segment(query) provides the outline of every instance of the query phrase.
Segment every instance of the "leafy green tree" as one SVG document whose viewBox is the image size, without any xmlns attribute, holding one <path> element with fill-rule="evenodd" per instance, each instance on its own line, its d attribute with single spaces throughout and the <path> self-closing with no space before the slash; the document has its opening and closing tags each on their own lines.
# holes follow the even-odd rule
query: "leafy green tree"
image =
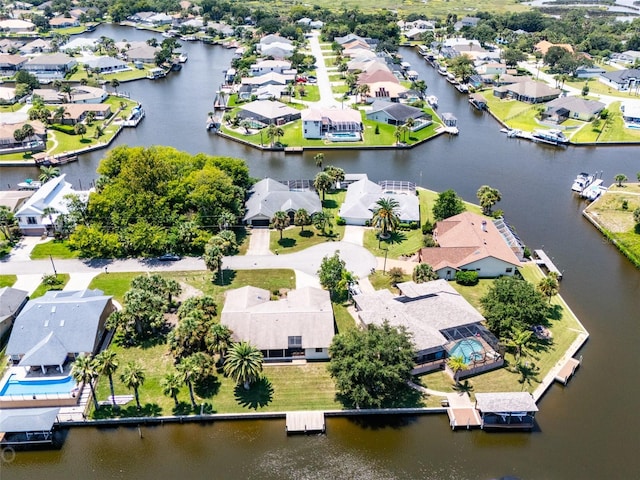
<svg viewBox="0 0 640 480">
<path fill-rule="evenodd" d="M 618 186 L 618 187 L 622 187 L 622 183 L 627 181 L 628 179 L 626 175 L 624 174 L 616 174 L 614 178 L 615 182 L 617 182 Z"/>
<path fill-rule="evenodd" d="M 527 329 L 539 324 L 545 324 L 549 312 L 549 308 L 542 294 L 530 282 L 514 277 L 501 277 L 495 281 L 488 291 L 480 300 L 489 329 L 498 337 L 510 337 L 511 332 Z"/>
<path fill-rule="evenodd" d="M 392 267 L 388 272 L 391 285 L 395 287 L 399 283 L 401 283 L 404 279 L 404 272 L 401 268 L 397 267 Z"/>
<path fill-rule="evenodd" d="M 392 198 L 380 198 L 376 203 L 375 210 L 374 210 L 371 224 L 373 227 L 381 230 L 380 234 L 380 238 L 384 239 L 389 238 L 391 232 L 394 232 L 398 227 L 400 223 L 398 212 L 400 205 L 398 201 Z"/>
<path fill-rule="evenodd" d="M 413 281 L 417 283 L 424 283 L 430 281 L 439 279 L 438 275 L 429 264 L 424 263 L 420 263 L 413 269 Z"/>
<path fill-rule="evenodd" d="M 301 208 L 296 211 L 294 215 L 294 224 L 301 227 L 301 232 L 304 231 L 304 227 L 311 224 L 311 217 L 305 208 Z"/>
<path fill-rule="evenodd" d="M 640 224 L 640 207 L 639 207 L 634 210 L 633 215 L 634 221 L 636 224 Z M 0 223 L 1 225 L 1 221 L 0 219 Z"/>
<path fill-rule="evenodd" d="M 120 84 L 120 82 L 117 78 L 113 78 L 110 82 L 111 86 L 113 87 L 116 94 L 118 93 L 118 88 Z"/>
<path fill-rule="evenodd" d="M 332 297 L 337 298 L 346 296 L 342 294 L 340 286 L 341 286 L 346 268 L 346 262 L 340 258 L 339 251 L 337 251 L 331 256 L 325 256 L 322 261 L 318 272 L 319 280 L 322 287 L 331 293 Z"/>
<path fill-rule="evenodd" d="M 312 218 L 312 222 L 315 228 L 321 231 L 323 235 L 326 233 L 326 229 L 332 227 L 331 218 L 328 214 L 323 211 L 313 213 Z"/>
<path fill-rule="evenodd" d="M 487 185 L 483 185 L 478 189 L 477 193 L 477 197 L 485 215 L 491 215 L 492 209 L 495 204 L 501 200 L 501 194 L 498 190 Z"/>
<path fill-rule="evenodd" d="M 454 356 L 449 358 L 447 361 L 447 366 L 453 371 L 454 375 L 454 379 L 457 385 L 459 385 L 459 380 L 460 372 L 466 370 L 470 367 L 466 362 L 463 356 Z"/>
<path fill-rule="evenodd" d="M 238 384 L 243 384 L 244 390 L 249 390 L 251 385 L 260 378 L 263 366 L 263 356 L 260 350 L 247 342 L 234 343 L 230 349 L 224 364 L 224 372 Z"/>
<path fill-rule="evenodd" d="M 450 189 L 438 194 L 438 197 L 434 203 L 433 210 L 434 219 L 437 221 L 443 220 L 461 213 L 466 210 L 464 203 L 454 190 Z"/>
<path fill-rule="evenodd" d="M 289 216 L 286 212 L 282 211 L 276 211 L 271 219 L 272 227 L 278 231 L 280 235 L 280 239 L 281 241 L 283 236 L 283 232 L 290 224 L 290 220 Z"/>
<path fill-rule="evenodd" d="M 136 402 L 137 408 L 141 410 L 141 406 L 139 398 L 139 388 L 144 384 L 146 376 L 140 365 L 136 361 L 131 361 L 124 366 L 120 375 L 120 379 L 127 389 L 133 390 Z"/>
<path fill-rule="evenodd" d="M 182 380 L 178 374 L 174 372 L 169 372 L 162 378 L 160 383 L 162 388 L 163 395 L 171 397 L 174 401 L 176 407 L 180 406 L 177 397 L 180 391 L 182 384 Z"/>
<path fill-rule="evenodd" d="M 329 350 L 331 358 L 328 369 L 335 381 L 339 396 L 347 406 L 358 408 L 380 408 L 400 406 L 401 396 L 407 387 L 406 382 L 410 380 L 414 362 L 415 351 L 408 332 L 404 327 L 392 327 L 386 320 L 382 326 L 372 324 L 363 329 L 350 329 L 335 336 Z"/>
<path fill-rule="evenodd" d="M 209 328 L 209 323 L 202 312 L 198 310 L 192 310 L 189 314 L 180 319 L 175 328 L 169 333 L 168 340 L 169 347 L 176 360 L 183 358 L 206 349 L 206 338 Z"/>
<path fill-rule="evenodd" d="M 331 176 L 324 171 L 317 174 L 314 179 L 314 188 L 318 191 L 322 191 L 322 200 L 324 203 L 326 191 L 330 189 L 333 185 L 333 180 Z"/>
<path fill-rule="evenodd" d="M 113 376 L 118 369 L 119 363 L 116 352 L 110 349 L 106 349 L 99 353 L 94 359 L 95 370 L 98 374 L 105 375 L 108 377 L 113 406 L 116 407 L 115 392 L 113 380 Z"/>
<path fill-rule="evenodd" d="M 85 134 L 87 130 L 85 125 L 82 123 L 76 123 L 74 126 L 74 132 L 76 135 L 80 135 L 82 139 L 84 138 L 84 134 Z"/>
<path fill-rule="evenodd" d="M 222 264 L 224 255 L 221 247 L 217 244 L 210 241 L 205 248 L 205 251 L 203 257 L 206 266 L 210 271 L 214 272 L 214 281 L 216 274 L 222 283 Z"/>
<path fill-rule="evenodd" d="M 98 374 L 95 369 L 94 365 L 90 356 L 84 354 L 77 357 L 73 363 L 71 371 L 71 375 L 74 380 L 79 383 L 82 383 L 89 386 L 94 404 L 94 409 L 98 410 L 99 407 L 94 388 L 93 381 L 97 378 Z"/>
<path fill-rule="evenodd" d="M 7 207 L 3 205 L 0 205 L 0 231 L 10 245 L 15 245 L 15 240 L 14 231 L 17 229 L 18 223 L 16 218 L 12 211 Z"/>
</svg>

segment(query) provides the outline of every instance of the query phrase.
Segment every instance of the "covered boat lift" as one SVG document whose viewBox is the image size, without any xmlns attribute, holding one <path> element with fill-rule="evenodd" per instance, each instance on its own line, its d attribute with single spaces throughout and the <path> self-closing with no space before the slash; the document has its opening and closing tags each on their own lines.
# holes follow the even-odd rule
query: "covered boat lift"
<svg viewBox="0 0 640 480">
<path fill-rule="evenodd" d="M 60 408 L 54 407 L 52 408 L 36 408 L 4 409 L 0 410 L 0 445 L 4 446 L 19 445 L 32 445 L 49 444 L 53 443 L 53 430 Z"/>
<path fill-rule="evenodd" d="M 486 429 L 491 428 L 532 429 L 535 423 L 534 418 L 538 408 L 531 394 L 527 392 L 503 392 L 499 393 L 476 393 L 476 409 L 479 411 L 481 419 L 481 428 Z"/>
</svg>

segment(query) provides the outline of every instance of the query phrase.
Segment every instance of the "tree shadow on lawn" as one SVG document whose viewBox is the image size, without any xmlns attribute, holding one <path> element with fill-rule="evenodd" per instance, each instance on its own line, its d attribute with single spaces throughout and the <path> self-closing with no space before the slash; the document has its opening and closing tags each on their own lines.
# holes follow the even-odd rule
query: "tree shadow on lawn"
<svg viewBox="0 0 640 480">
<path fill-rule="evenodd" d="M 637 223 L 634 227 L 634 233 L 639 234 L 640 236 L 640 223 Z"/>
<path fill-rule="evenodd" d="M 231 285 L 235 279 L 237 273 L 235 270 L 227 269 L 222 269 L 222 279 L 221 281 L 217 274 L 215 279 L 212 283 L 219 286 L 224 286 Z"/>
<path fill-rule="evenodd" d="M 313 231 L 309 230 L 304 230 L 299 232 L 299 236 L 305 238 L 310 238 L 314 236 L 315 235 Z"/>
<path fill-rule="evenodd" d="M 80 143 L 85 144 L 92 143 L 92 140 L 87 138 L 85 138 L 80 140 Z"/>
<path fill-rule="evenodd" d="M 209 375 L 199 380 L 195 385 L 194 391 L 199 397 L 204 398 L 210 398 L 218 394 L 220 389 L 221 383 L 215 375 Z"/>
<path fill-rule="evenodd" d="M 549 308 L 548 319 L 551 320 L 561 320 L 562 316 L 562 309 L 560 305 L 551 305 Z M 550 325 L 544 325 L 547 327 Z"/>
<path fill-rule="evenodd" d="M 338 208 L 338 204 L 336 200 L 332 199 L 325 199 L 322 203 L 323 208 L 330 209 L 336 209 Z"/>
<path fill-rule="evenodd" d="M 282 239 L 278 240 L 277 244 L 284 248 L 289 248 L 294 247 L 297 243 L 297 241 L 293 238 L 283 237 Z"/>
<path fill-rule="evenodd" d="M 240 384 L 236 385 L 234 392 L 237 403 L 243 407 L 256 410 L 260 407 L 268 406 L 273 400 L 274 389 L 270 381 L 263 376 L 259 381 L 251 385 L 250 389 L 246 390 L 243 385 Z"/>
<path fill-rule="evenodd" d="M 98 409 L 93 412 L 92 417 L 94 419 L 122 418 L 141 417 L 154 417 L 162 415 L 162 409 L 158 404 L 150 403 L 144 404 L 139 410 L 133 399 L 132 404 L 125 407 L 122 407 L 110 405 L 101 405 Z"/>
<path fill-rule="evenodd" d="M 379 238 L 381 244 L 387 244 L 391 245 L 400 244 L 407 240 L 407 236 L 406 233 L 397 231 L 396 232 L 392 232 L 390 233 L 390 237 L 386 239 L 381 239 Z"/>
</svg>

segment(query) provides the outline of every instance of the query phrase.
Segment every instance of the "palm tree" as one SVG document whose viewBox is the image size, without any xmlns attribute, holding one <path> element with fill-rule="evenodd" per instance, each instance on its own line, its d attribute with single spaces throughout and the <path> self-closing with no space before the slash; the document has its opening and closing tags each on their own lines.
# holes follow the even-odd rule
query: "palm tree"
<svg viewBox="0 0 640 480">
<path fill-rule="evenodd" d="M 328 189 L 333 185 L 333 180 L 331 176 L 327 173 L 323 171 L 319 173 L 315 176 L 314 183 L 314 188 L 319 191 L 322 191 L 322 199 L 324 203 L 325 198 L 325 194 Z"/>
<path fill-rule="evenodd" d="M 345 173 L 343 169 L 338 167 L 332 166 L 327 166 L 324 170 L 331 178 L 334 184 L 344 181 L 345 177 Z"/>
<path fill-rule="evenodd" d="M 24 124 L 22 128 L 22 132 L 24 136 L 24 139 L 28 141 L 34 134 L 35 132 L 33 126 L 27 123 L 25 124 Z"/>
<path fill-rule="evenodd" d="M 87 130 L 85 125 L 81 123 L 76 123 L 74 127 L 74 133 L 77 135 L 81 135 L 81 138 L 84 139 L 84 134 L 85 134 Z"/>
<path fill-rule="evenodd" d="M 226 326 L 219 323 L 214 323 L 210 328 L 207 342 L 209 346 L 209 350 L 213 353 L 217 353 L 219 356 L 219 365 L 224 364 L 226 353 L 231 343 L 232 331 Z"/>
<path fill-rule="evenodd" d="M 511 337 L 503 340 L 506 347 L 510 348 L 514 348 L 516 351 L 516 363 L 519 365 L 522 354 L 528 351 L 528 346 L 531 340 L 533 334 L 532 330 L 523 329 L 519 329 L 514 331 Z"/>
<path fill-rule="evenodd" d="M 381 198 L 376 203 L 376 207 L 372 219 L 372 226 L 381 229 L 380 238 L 385 239 L 389 237 L 391 232 L 395 231 L 400 222 L 397 211 L 400 206 L 399 202 L 392 198 Z"/>
<path fill-rule="evenodd" d="M 93 382 L 98 375 L 91 360 L 90 356 L 82 354 L 75 359 L 71 372 L 71 375 L 76 382 L 89 386 L 93 400 L 95 410 L 98 410 L 99 406 L 95 393 Z"/>
<path fill-rule="evenodd" d="M 163 395 L 172 397 L 177 408 L 179 404 L 177 396 L 180 392 L 180 388 L 182 385 L 182 380 L 178 374 L 173 372 L 168 372 L 161 380 L 161 384 Z"/>
<path fill-rule="evenodd" d="M 394 136 L 396 139 L 396 145 L 399 145 L 400 141 L 400 139 L 402 136 L 402 131 L 401 126 L 396 126 L 396 128 L 394 132 Z"/>
<path fill-rule="evenodd" d="M 182 360 L 177 366 L 178 373 L 182 381 L 188 386 L 191 404 L 194 411 L 197 407 L 194 391 L 194 382 L 202 374 L 202 366 L 198 360 L 198 356 L 192 355 Z"/>
<path fill-rule="evenodd" d="M 242 383 L 245 389 L 248 390 L 251 384 L 259 378 L 262 371 L 263 357 L 261 351 L 247 342 L 240 342 L 233 345 L 229 352 L 228 357 L 224 365 L 224 372 L 234 380 L 238 384 Z"/>
<path fill-rule="evenodd" d="M 454 379 L 457 385 L 459 385 L 459 374 L 460 372 L 468 369 L 469 367 L 465 360 L 463 356 L 452 356 L 447 361 L 447 366 L 453 371 L 454 375 Z"/>
<path fill-rule="evenodd" d="M 270 124 L 267 128 L 267 130 L 266 134 L 271 143 L 272 148 L 273 147 L 276 141 L 283 136 L 284 136 L 284 130 L 280 127 L 274 124 Z"/>
<path fill-rule="evenodd" d="M 331 217 L 323 211 L 313 213 L 312 218 L 312 222 L 315 228 L 321 231 L 324 236 L 325 230 L 332 227 Z"/>
<path fill-rule="evenodd" d="M 119 90 L 117 90 L 120 84 L 119 80 L 117 78 L 113 78 L 110 83 L 112 84 L 110 85 L 114 88 L 116 95 L 118 91 Z"/>
<path fill-rule="evenodd" d="M 216 272 L 222 282 L 221 270 L 222 266 L 223 253 L 219 245 L 209 241 L 205 247 L 205 251 L 203 257 L 205 264 L 210 271 Z"/>
<path fill-rule="evenodd" d="M 311 218 L 306 209 L 301 208 L 296 211 L 294 215 L 294 224 L 301 227 L 301 232 L 304 231 L 304 226 L 311 224 Z"/>
<path fill-rule="evenodd" d="M 429 264 L 424 263 L 420 263 L 414 268 L 413 275 L 413 281 L 417 283 L 422 283 L 438 279 L 438 275 Z"/>
<path fill-rule="evenodd" d="M 559 286 L 557 278 L 557 274 L 551 274 L 543 278 L 538 284 L 538 290 L 544 295 L 548 298 L 550 305 L 551 298 L 557 294 L 559 290 Z"/>
<path fill-rule="evenodd" d="M 115 392 L 113 380 L 113 375 L 116 371 L 119 365 L 118 359 L 115 351 L 107 349 L 97 355 L 94 360 L 95 369 L 100 374 L 108 376 L 112 402 L 114 407 L 116 407 Z"/>
<path fill-rule="evenodd" d="M 40 169 L 39 181 L 45 183 L 54 178 L 59 176 L 61 172 L 59 167 L 51 166 L 41 166 Z"/>
<path fill-rule="evenodd" d="M 356 91 L 360 96 L 360 103 L 364 103 L 365 96 L 366 98 L 370 92 L 370 87 L 368 84 L 364 83 L 358 86 Z"/>
<path fill-rule="evenodd" d="M 316 167 L 322 169 L 322 167 L 323 161 L 325 156 L 324 153 L 319 153 L 314 156 L 314 158 Z M 639 180 L 640 182 L 640 177 Z"/>
<path fill-rule="evenodd" d="M 67 99 L 68 103 L 71 103 L 72 99 L 72 88 L 70 84 L 68 83 L 64 83 L 61 88 L 61 92 L 65 93 L 67 95 Z"/>
<path fill-rule="evenodd" d="M 62 106 L 55 109 L 53 115 L 53 121 L 57 123 L 62 123 L 65 116 L 67 116 L 70 114 L 66 111 L 65 107 Z"/>
<path fill-rule="evenodd" d="M 501 194 L 498 190 L 487 185 L 483 185 L 478 189 L 477 193 L 477 197 L 485 215 L 491 215 L 492 209 L 495 204 L 501 200 Z"/>
<path fill-rule="evenodd" d="M 280 240 L 282 240 L 283 234 L 283 230 L 290 225 L 290 219 L 287 213 L 283 211 L 277 211 L 272 218 L 271 221 L 274 229 L 278 230 L 280 234 Z"/>
<path fill-rule="evenodd" d="M 627 181 L 628 179 L 626 175 L 624 174 L 616 174 L 614 178 L 618 185 L 618 187 L 622 187 L 622 183 Z"/>
<path fill-rule="evenodd" d="M 145 374 L 141 367 L 134 360 L 125 366 L 120 376 L 122 383 L 129 389 L 133 389 L 136 402 L 137 408 L 141 409 L 139 398 L 139 388 L 144 384 L 145 378 Z"/>
</svg>

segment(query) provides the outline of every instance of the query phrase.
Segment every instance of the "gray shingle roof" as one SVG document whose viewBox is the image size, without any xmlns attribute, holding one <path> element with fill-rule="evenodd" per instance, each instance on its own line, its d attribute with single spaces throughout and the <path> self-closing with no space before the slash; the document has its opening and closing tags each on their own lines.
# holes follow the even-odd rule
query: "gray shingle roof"
<svg viewBox="0 0 640 480">
<path fill-rule="evenodd" d="M 497 413 L 524 412 L 536 412 L 538 409 L 533 398 L 529 392 L 502 392 L 500 393 L 476 393 L 476 403 L 477 409 L 484 413 L 492 412 Z"/>
<path fill-rule="evenodd" d="M 407 222 L 414 221 L 419 221 L 420 217 L 419 204 L 418 198 L 414 195 L 406 195 L 391 193 L 385 193 L 381 186 L 365 178 L 351 184 L 348 188 L 345 200 L 340 209 L 339 215 L 346 219 L 371 219 L 376 206 L 376 202 L 382 198 L 390 198 L 398 201 L 399 205 L 397 213 L 401 221 Z"/>
<path fill-rule="evenodd" d="M 272 218 L 275 212 L 280 211 L 294 211 L 303 208 L 311 215 L 322 210 L 322 206 L 319 197 L 315 192 L 307 191 L 290 191 L 286 185 L 269 178 L 267 178 L 255 184 L 251 190 L 249 198 L 246 203 L 246 212 L 244 220 L 249 221 L 256 218 Z"/>
<path fill-rule="evenodd" d="M 10 287 L 0 288 L 0 324 L 7 318 L 13 316 L 22 305 L 27 297 L 28 292 Z"/>
<path fill-rule="evenodd" d="M 375 113 L 381 111 L 385 111 L 389 116 L 397 121 L 405 122 L 410 118 L 416 119 L 424 116 L 424 112 L 419 108 L 414 107 L 400 103 L 380 101 L 376 101 L 372 105 L 371 111 L 368 113 Z"/>
<path fill-rule="evenodd" d="M 0 410 L 0 432 L 12 433 L 27 432 L 39 432 L 51 430 L 60 409 L 59 407 L 49 407 L 45 408 L 4 409 Z"/>
<path fill-rule="evenodd" d="M 623 84 L 632 79 L 640 79 L 640 69 L 633 69 L 615 70 L 602 74 L 601 76 L 614 82 Z"/>
<path fill-rule="evenodd" d="M 553 100 L 547 103 L 547 110 L 556 110 L 560 108 L 565 108 L 571 112 L 583 113 L 595 115 L 605 108 L 605 104 L 601 102 L 590 100 L 575 96 L 570 96 L 566 97 L 561 97 Z"/>
</svg>

